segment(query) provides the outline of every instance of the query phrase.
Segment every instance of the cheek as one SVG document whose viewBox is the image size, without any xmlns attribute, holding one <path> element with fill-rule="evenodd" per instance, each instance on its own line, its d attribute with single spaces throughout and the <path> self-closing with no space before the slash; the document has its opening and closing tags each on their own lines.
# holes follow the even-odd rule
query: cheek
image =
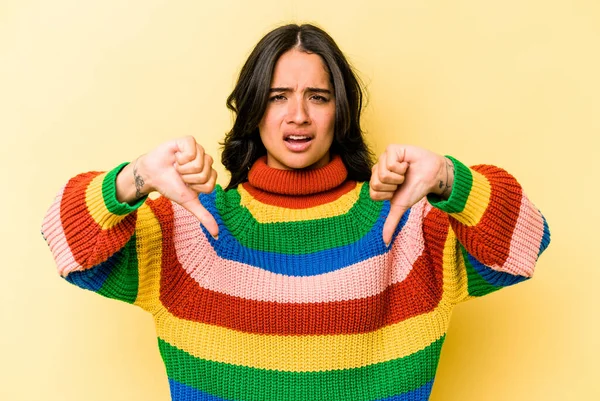
<svg viewBox="0 0 600 401">
<path fill-rule="evenodd" d="M 282 119 L 277 110 L 270 109 L 266 111 L 261 120 L 258 127 L 262 136 L 263 134 L 268 135 L 279 130 L 280 124 Z"/>
<path fill-rule="evenodd" d="M 335 109 L 329 111 L 322 116 L 321 125 L 325 131 L 326 131 L 332 135 L 334 130 L 335 124 Z"/>
</svg>

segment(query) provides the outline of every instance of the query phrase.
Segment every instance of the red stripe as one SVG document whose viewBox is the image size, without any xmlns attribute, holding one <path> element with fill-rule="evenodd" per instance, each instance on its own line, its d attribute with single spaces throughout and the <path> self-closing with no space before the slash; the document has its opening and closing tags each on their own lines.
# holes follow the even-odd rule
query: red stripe
<svg viewBox="0 0 600 401">
<path fill-rule="evenodd" d="M 245 190 L 249 192 L 251 196 L 262 203 L 274 206 L 292 209 L 301 209 L 314 207 L 333 202 L 345 194 L 355 189 L 357 183 L 354 181 L 347 181 L 341 185 L 329 191 L 314 195 L 294 196 L 280 195 L 263 191 L 254 187 L 247 182 L 242 184 Z"/>
<path fill-rule="evenodd" d="M 522 189 L 514 177 L 505 171 L 496 167 L 487 165 L 473 166 L 472 169 L 486 176 L 491 186 L 490 202 L 480 221 L 476 226 L 468 227 L 453 219 L 451 221 L 452 227 L 460 241 L 472 256 L 482 263 L 489 266 L 496 265 L 503 265 L 509 256 L 511 239 L 518 219 L 522 200 Z"/>
<path fill-rule="evenodd" d="M 105 261 L 125 245 L 134 232 L 136 220 L 136 214 L 134 213 L 126 217 L 114 227 L 104 230 L 95 222 L 88 211 L 85 198 L 86 190 L 92 180 L 102 172 L 91 172 L 76 176 L 67 183 L 61 200 L 60 211 L 60 218 L 66 240 L 76 262 L 84 268 L 88 268 Z"/>
<path fill-rule="evenodd" d="M 172 239 L 172 225 L 163 226 L 165 263 L 161 276 L 161 302 L 171 313 L 182 319 L 216 325 L 250 333 L 288 335 L 348 334 L 369 332 L 432 310 L 438 305 L 442 295 L 442 252 L 447 233 L 448 221 L 440 211 L 436 221 L 430 219 L 425 228 L 425 236 L 430 249 L 418 258 L 406 279 L 399 283 L 392 285 L 378 295 L 366 298 L 345 301 L 322 303 L 281 303 L 251 300 L 231 296 L 202 288 L 183 269 L 176 259 Z"/>
</svg>

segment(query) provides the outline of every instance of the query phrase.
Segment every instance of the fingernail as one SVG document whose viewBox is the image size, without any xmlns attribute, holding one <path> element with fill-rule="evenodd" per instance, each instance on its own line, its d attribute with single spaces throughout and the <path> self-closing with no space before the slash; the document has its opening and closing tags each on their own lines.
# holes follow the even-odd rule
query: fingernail
<svg viewBox="0 0 600 401">
<path fill-rule="evenodd" d="M 216 236 L 211 234 L 211 236 L 214 238 L 212 239 L 218 240 L 218 233 Z"/>
<path fill-rule="evenodd" d="M 388 248 L 389 248 L 391 242 L 387 242 L 385 244 L 387 249 Z"/>
</svg>

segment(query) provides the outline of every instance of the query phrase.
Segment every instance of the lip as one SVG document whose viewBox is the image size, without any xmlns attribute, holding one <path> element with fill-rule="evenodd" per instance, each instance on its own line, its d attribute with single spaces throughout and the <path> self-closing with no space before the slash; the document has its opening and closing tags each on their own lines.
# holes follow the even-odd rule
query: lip
<svg viewBox="0 0 600 401">
<path fill-rule="evenodd" d="M 314 139 L 314 135 L 310 133 L 299 131 L 286 131 L 288 132 L 284 132 L 283 139 L 284 141 L 290 137 L 291 136 L 302 136 L 310 138 L 311 140 Z"/>
<path fill-rule="evenodd" d="M 303 132 L 297 131 L 291 132 L 284 132 L 283 140 L 287 149 L 293 152 L 303 152 L 307 150 L 311 145 L 314 139 L 314 135 Z M 287 139 L 293 136 L 301 136 L 309 139 L 306 141 L 291 141 Z"/>
</svg>

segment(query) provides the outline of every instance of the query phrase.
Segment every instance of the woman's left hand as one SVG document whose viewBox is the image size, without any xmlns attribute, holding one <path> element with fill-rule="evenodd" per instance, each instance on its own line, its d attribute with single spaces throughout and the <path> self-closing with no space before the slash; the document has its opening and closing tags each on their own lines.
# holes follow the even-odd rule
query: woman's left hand
<svg viewBox="0 0 600 401">
<path fill-rule="evenodd" d="M 384 224 L 383 233 L 383 239 L 386 245 L 390 244 L 394 232 L 401 219 L 402 215 L 411 207 L 429 194 L 435 194 L 447 199 L 450 194 L 454 180 L 454 170 L 453 163 L 447 158 L 422 148 L 408 145 L 388 145 L 385 152 L 380 156 L 378 161 L 373 168 L 370 183 L 370 195 L 372 199 L 377 201 L 390 200 L 390 211 Z"/>
</svg>

